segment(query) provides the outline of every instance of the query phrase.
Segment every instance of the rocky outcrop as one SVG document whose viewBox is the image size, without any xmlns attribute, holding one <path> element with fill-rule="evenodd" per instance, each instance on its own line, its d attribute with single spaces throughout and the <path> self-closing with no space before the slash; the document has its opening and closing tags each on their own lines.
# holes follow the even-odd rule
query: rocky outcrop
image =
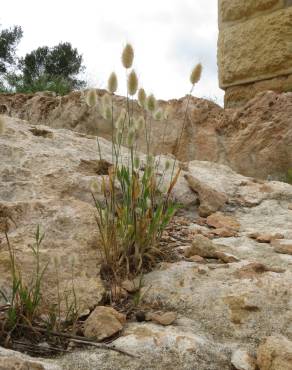
<svg viewBox="0 0 292 370">
<path fill-rule="evenodd" d="M 273 237 L 278 237 L 282 244 L 289 244 L 292 238 L 292 186 L 283 182 L 258 180 L 238 174 L 227 166 L 204 161 L 192 161 L 184 166 L 174 192 L 174 198 L 185 206 L 181 211 L 186 219 L 184 230 L 191 238 L 188 258 L 182 254 L 180 260 L 172 263 L 163 262 L 144 276 L 140 303 L 152 321 L 124 323 L 124 316 L 100 306 L 104 290 L 99 274 L 98 238 L 90 192 L 92 181 L 101 182 L 97 156 L 96 138 L 73 131 L 32 124 L 18 119 L 7 118 L 6 132 L 0 136 L 0 227 L 8 216 L 9 238 L 15 247 L 17 262 L 21 263 L 24 279 L 31 275 L 32 255 L 29 249 L 37 223 L 41 225 L 46 234 L 41 251 L 41 262 L 51 261 L 47 270 L 45 288 L 47 298 L 51 303 L 56 295 L 56 261 L 58 265 L 61 291 L 70 290 L 72 278 L 72 260 L 74 260 L 74 278 L 75 290 L 82 312 L 91 313 L 84 329 L 89 337 L 102 338 L 120 331 L 119 337 L 111 343 L 112 349 L 124 351 L 129 355 L 102 348 L 75 351 L 57 359 L 49 360 L 34 359 L 0 348 L 0 367 L 9 364 L 40 369 L 76 370 L 81 369 L 171 369 L 230 370 L 234 366 L 245 369 L 253 369 L 257 346 L 261 343 L 257 361 L 260 369 L 267 369 L 272 360 L 275 370 L 283 363 L 287 368 L 290 360 L 291 320 L 292 255 L 278 251 Z M 218 212 L 203 219 L 197 215 L 200 199 L 185 178 L 189 176 L 194 177 L 201 188 L 220 193 L 225 201 Z M 9 260 L 5 240 L 1 235 L 0 264 L 0 288 L 8 292 L 9 282 Z M 111 153 L 109 141 L 100 139 L 105 161 L 110 161 Z M 259 240 L 251 236 L 268 234 L 272 237 Z M 136 289 L 124 283 L 126 291 Z M 265 340 L 272 334 L 279 340 Z M 223 229 L 234 233 L 225 236 Z M 160 163 L 163 169 L 165 159 L 163 156 Z M 127 148 L 121 154 L 127 156 Z"/>
<path fill-rule="evenodd" d="M 284 180 L 288 170 L 292 168 L 292 127 L 291 123 L 292 111 L 292 93 L 280 94 L 272 92 L 266 92 L 258 95 L 241 108 L 225 110 L 213 103 L 204 99 L 192 98 L 189 105 L 189 111 L 179 151 L 177 148 L 177 141 L 181 131 L 186 104 L 186 98 L 159 103 L 163 107 L 168 107 L 169 113 L 168 121 L 153 121 L 152 128 L 152 149 L 155 154 L 159 153 L 176 155 L 181 161 L 190 161 L 194 160 L 209 161 L 227 165 L 237 172 L 249 176 L 266 179 L 268 178 Z M 98 135 L 111 140 L 111 125 L 102 118 L 97 109 L 88 107 L 82 99 L 80 92 L 74 92 L 67 96 L 57 97 L 45 93 L 32 95 L 16 94 L 0 94 L 0 110 L 11 116 L 26 120 L 35 125 L 44 124 L 54 128 L 64 128 L 88 135 Z M 116 115 L 125 104 L 125 98 L 118 96 L 114 96 Z M 139 147 L 141 151 L 146 150 L 143 132 L 139 140 Z M 133 107 L 136 116 L 143 113 L 139 106 L 135 103 Z M 99 91 L 100 95 L 104 95 L 104 91 Z"/>
<path fill-rule="evenodd" d="M 229 107 L 246 102 L 257 91 L 271 90 L 275 88 L 278 91 L 291 91 L 291 85 L 292 63 L 291 59 L 292 15 L 291 1 L 287 0 L 219 0 L 219 28 L 218 53 L 219 77 L 220 86 L 227 91 L 225 98 L 225 105 Z M 245 87 L 246 83 L 254 85 Z M 266 81 L 259 84 L 258 81 Z M 289 76 L 287 80 L 284 76 Z"/>
</svg>

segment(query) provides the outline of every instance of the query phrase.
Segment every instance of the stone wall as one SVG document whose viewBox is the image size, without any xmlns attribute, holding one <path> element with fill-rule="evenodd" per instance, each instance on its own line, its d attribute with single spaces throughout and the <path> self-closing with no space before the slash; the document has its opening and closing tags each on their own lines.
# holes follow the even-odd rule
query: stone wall
<svg viewBox="0 0 292 370">
<path fill-rule="evenodd" d="M 226 91 L 225 98 L 225 106 L 230 107 L 243 104 L 258 92 L 265 90 L 274 90 L 280 92 L 292 91 L 292 0 L 219 0 L 219 29 L 218 52 L 219 79 L 220 87 Z"/>
</svg>

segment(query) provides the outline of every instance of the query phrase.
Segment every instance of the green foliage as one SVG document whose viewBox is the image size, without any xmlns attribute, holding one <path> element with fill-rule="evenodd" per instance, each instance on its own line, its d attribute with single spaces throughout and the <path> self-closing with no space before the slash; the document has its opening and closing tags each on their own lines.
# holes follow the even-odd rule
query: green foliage
<svg viewBox="0 0 292 370">
<path fill-rule="evenodd" d="M 10 66 L 16 65 L 17 61 L 15 54 L 15 50 L 23 34 L 21 27 L 17 26 L 12 27 L 14 28 L 4 29 L 0 31 L 0 74 L 4 74 L 4 73 L 8 72 Z"/>
<path fill-rule="evenodd" d="M 74 89 L 78 89 L 85 86 L 85 82 L 77 76 L 85 69 L 82 63 L 82 57 L 74 47 L 68 42 L 61 43 L 51 48 L 47 46 L 39 47 L 27 54 L 22 58 L 18 59 L 15 54 L 16 47 L 22 36 L 22 29 L 17 26 L 9 29 L 5 29 L 0 32 L 0 92 L 7 93 L 17 92 L 26 93 L 34 93 L 40 91 L 50 91 L 55 92 L 60 95 L 66 94 Z"/>
<path fill-rule="evenodd" d="M 23 84 L 25 88 L 32 88 L 38 85 L 44 87 L 53 81 L 57 87 L 61 83 L 71 89 L 79 88 L 84 86 L 84 81 L 78 80 L 77 75 L 85 69 L 82 65 L 82 57 L 78 52 L 76 48 L 73 48 L 71 44 L 67 42 L 68 43 L 61 43 L 51 48 L 46 46 L 38 48 L 29 53 L 19 61 L 19 67 L 22 73 Z"/>
<path fill-rule="evenodd" d="M 8 86 L 12 87 L 13 85 L 13 90 L 20 93 L 34 93 L 42 91 L 49 91 L 57 93 L 59 95 L 64 95 L 69 93 L 73 89 L 69 82 L 65 79 L 61 77 L 55 76 L 56 77 L 51 77 L 47 75 L 43 75 L 34 80 L 29 83 L 25 83 L 21 75 L 13 74 L 8 74 L 6 77 L 8 84 Z M 12 92 L 10 87 L 10 90 L 6 88 L 6 91 L 2 92 Z"/>
</svg>

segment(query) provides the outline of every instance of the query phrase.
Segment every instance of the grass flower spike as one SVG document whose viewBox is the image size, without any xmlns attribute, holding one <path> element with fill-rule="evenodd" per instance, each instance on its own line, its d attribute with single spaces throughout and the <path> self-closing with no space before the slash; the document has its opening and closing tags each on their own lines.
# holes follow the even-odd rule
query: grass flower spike
<svg viewBox="0 0 292 370">
<path fill-rule="evenodd" d="M 200 80 L 202 71 L 202 67 L 201 63 L 200 63 L 196 65 L 193 69 L 190 76 L 190 81 L 192 85 L 194 85 Z"/>
<path fill-rule="evenodd" d="M 117 77 L 115 72 L 112 72 L 108 80 L 108 91 L 112 94 L 116 92 L 117 91 L 118 83 Z"/>
<path fill-rule="evenodd" d="M 128 77 L 128 92 L 130 96 L 132 96 L 136 94 L 138 87 L 138 78 L 135 71 L 133 70 L 132 70 Z"/>
<path fill-rule="evenodd" d="M 156 108 L 156 100 L 153 94 L 152 94 L 148 96 L 146 102 L 146 107 L 149 112 L 154 112 Z"/>
<path fill-rule="evenodd" d="M 131 44 L 127 44 L 124 49 L 122 53 L 122 62 L 123 66 L 127 69 L 132 67 L 134 56 L 134 52 L 133 48 Z"/>
<path fill-rule="evenodd" d="M 86 95 L 85 99 L 87 104 L 89 107 L 93 107 L 97 105 L 97 103 L 98 99 L 96 89 L 90 89 L 86 94 Z"/>
<path fill-rule="evenodd" d="M 145 107 L 146 99 L 147 97 L 144 89 L 142 88 L 140 88 L 138 92 L 138 102 L 141 107 Z"/>
</svg>

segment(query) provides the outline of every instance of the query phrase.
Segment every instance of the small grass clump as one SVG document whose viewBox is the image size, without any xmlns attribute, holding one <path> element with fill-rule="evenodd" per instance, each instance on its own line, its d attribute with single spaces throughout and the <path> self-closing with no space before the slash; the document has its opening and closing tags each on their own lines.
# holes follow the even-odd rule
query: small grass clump
<svg viewBox="0 0 292 370">
<path fill-rule="evenodd" d="M 72 269 L 72 292 L 61 292 L 59 285 L 59 266 L 56 265 L 57 289 L 57 298 L 55 302 L 47 302 L 47 298 L 44 292 L 44 285 L 46 277 L 46 273 L 49 263 L 42 264 L 40 260 L 40 250 L 45 234 L 41 233 L 39 225 L 35 234 L 35 243 L 29 246 L 33 255 L 33 272 L 30 278 L 25 280 L 22 275 L 22 271 L 17 262 L 15 250 L 10 241 L 6 229 L 4 232 L 9 255 L 11 279 L 11 290 L 7 292 L 0 288 L 0 294 L 7 304 L 0 305 L 0 313 L 4 311 L 4 315 L 0 316 L 0 345 L 19 350 L 36 351 L 42 354 L 51 353 L 52 347 L 59 352 L 63 352 L 69 341 L 64 339 L 63 331 L 67 331 L 67 337 L 70 337 L 70 333 L 75 333 L 76 324 L 79 317 L 77 297 L 75 292 L 74 285 L 73 266 Z M 42 340 L 46 340 L 49 344 L 47 351 L 39 352 L 37 346 Z"/>
<path fill-rule="evenodd" d="M 35 320 L 39 313 L 39 308 L 42 298 L 42 283 L 45 272 L 47 268 L 47 264 L 41 268 L 40 259 L 40 247 L 45 235 L 40 233 L 40 229 L 38 226 L 35 236 L 35 244 L 30 246 L 32 252 L 35 260 L 35 270 L 32 278 L 29 284 L 26 284 L 23 280 L 21 270 L 17 268 L 15 253 L 14 249 L 10 243 L 7 233 L 6 231 L 5 234 L 9 254 L 12 283 L 10 298 L 6 297 L 5 293 L 0 289 L 0 293 L 7 302 L 9 302 L 9 307 L 7 311 L 7 320 L 5 324 L 8 330 L 12 331 L 20 324 L 32 324 Z"/>
<path fill-rule="evenodd" d="M 162 163 L 161 155 L 157 158 L 152 155 L 152 145 L 153 139 L 152 126 L 155 120 L 165 120 L 164 139 L 167 126 L 168 113 L 161 108 L 153 94 L 147 95 L 144 89 L 140 87 L 136 72 L 132 67 L 134 59 L 134 48 L 128 43 L 123 50 L 121 60 L 126 72 L 127 84 L 127 96 L 124 108 L 118 112 L 114 107 L 113 94 L 117 91 L 118 82 L 116 74 L 112 72 L 108 81 L 108 92 L 98 101 L 96 90 L 92 89 L 88 91 L 85 99 L 89 107 L 98 106 L 101 114 L 111 125 L 112 139 L 111 146 L 112 162 L 108 172 L 108 176 L 103 176 L 101 186 L 97 191 L 103 194 L 104 201 L 99 201 L 95 195 L 95 191 L 92 192 L 97 211 L 96 219 L 100 237 L 101 252 L 103 260 L 103 271 L 108 271 L 108 275 L 115 280 L 127 277 L 135 277 L 152 266 L 169 252 L 159 247 L 159 242 L 163 232 L 173 217 L 179 206 L 172 201 L 171 194 L 178 179 L 180 171 L 176 165 L 176 161 Z M 194 86 L 200 79 L 202 67 L 199 63 L 193 70 L 190 77 L 191 87 L 181 131 L 178 135 L 177 150 L 180 145 L 187 118 L 187 112 L 192 91 Z M 138 151 L 138 138 L 144 137 L 147 149 L 145 156 L 140 155 Z M 134 113 L 134 98 L 136 94 L 143 113 L 137 117 Z M 97 136 L 99 157 L 102 161 L 101 147 Z M 127 155 L 123 154 L 127 149 Z"/>
</svg>

